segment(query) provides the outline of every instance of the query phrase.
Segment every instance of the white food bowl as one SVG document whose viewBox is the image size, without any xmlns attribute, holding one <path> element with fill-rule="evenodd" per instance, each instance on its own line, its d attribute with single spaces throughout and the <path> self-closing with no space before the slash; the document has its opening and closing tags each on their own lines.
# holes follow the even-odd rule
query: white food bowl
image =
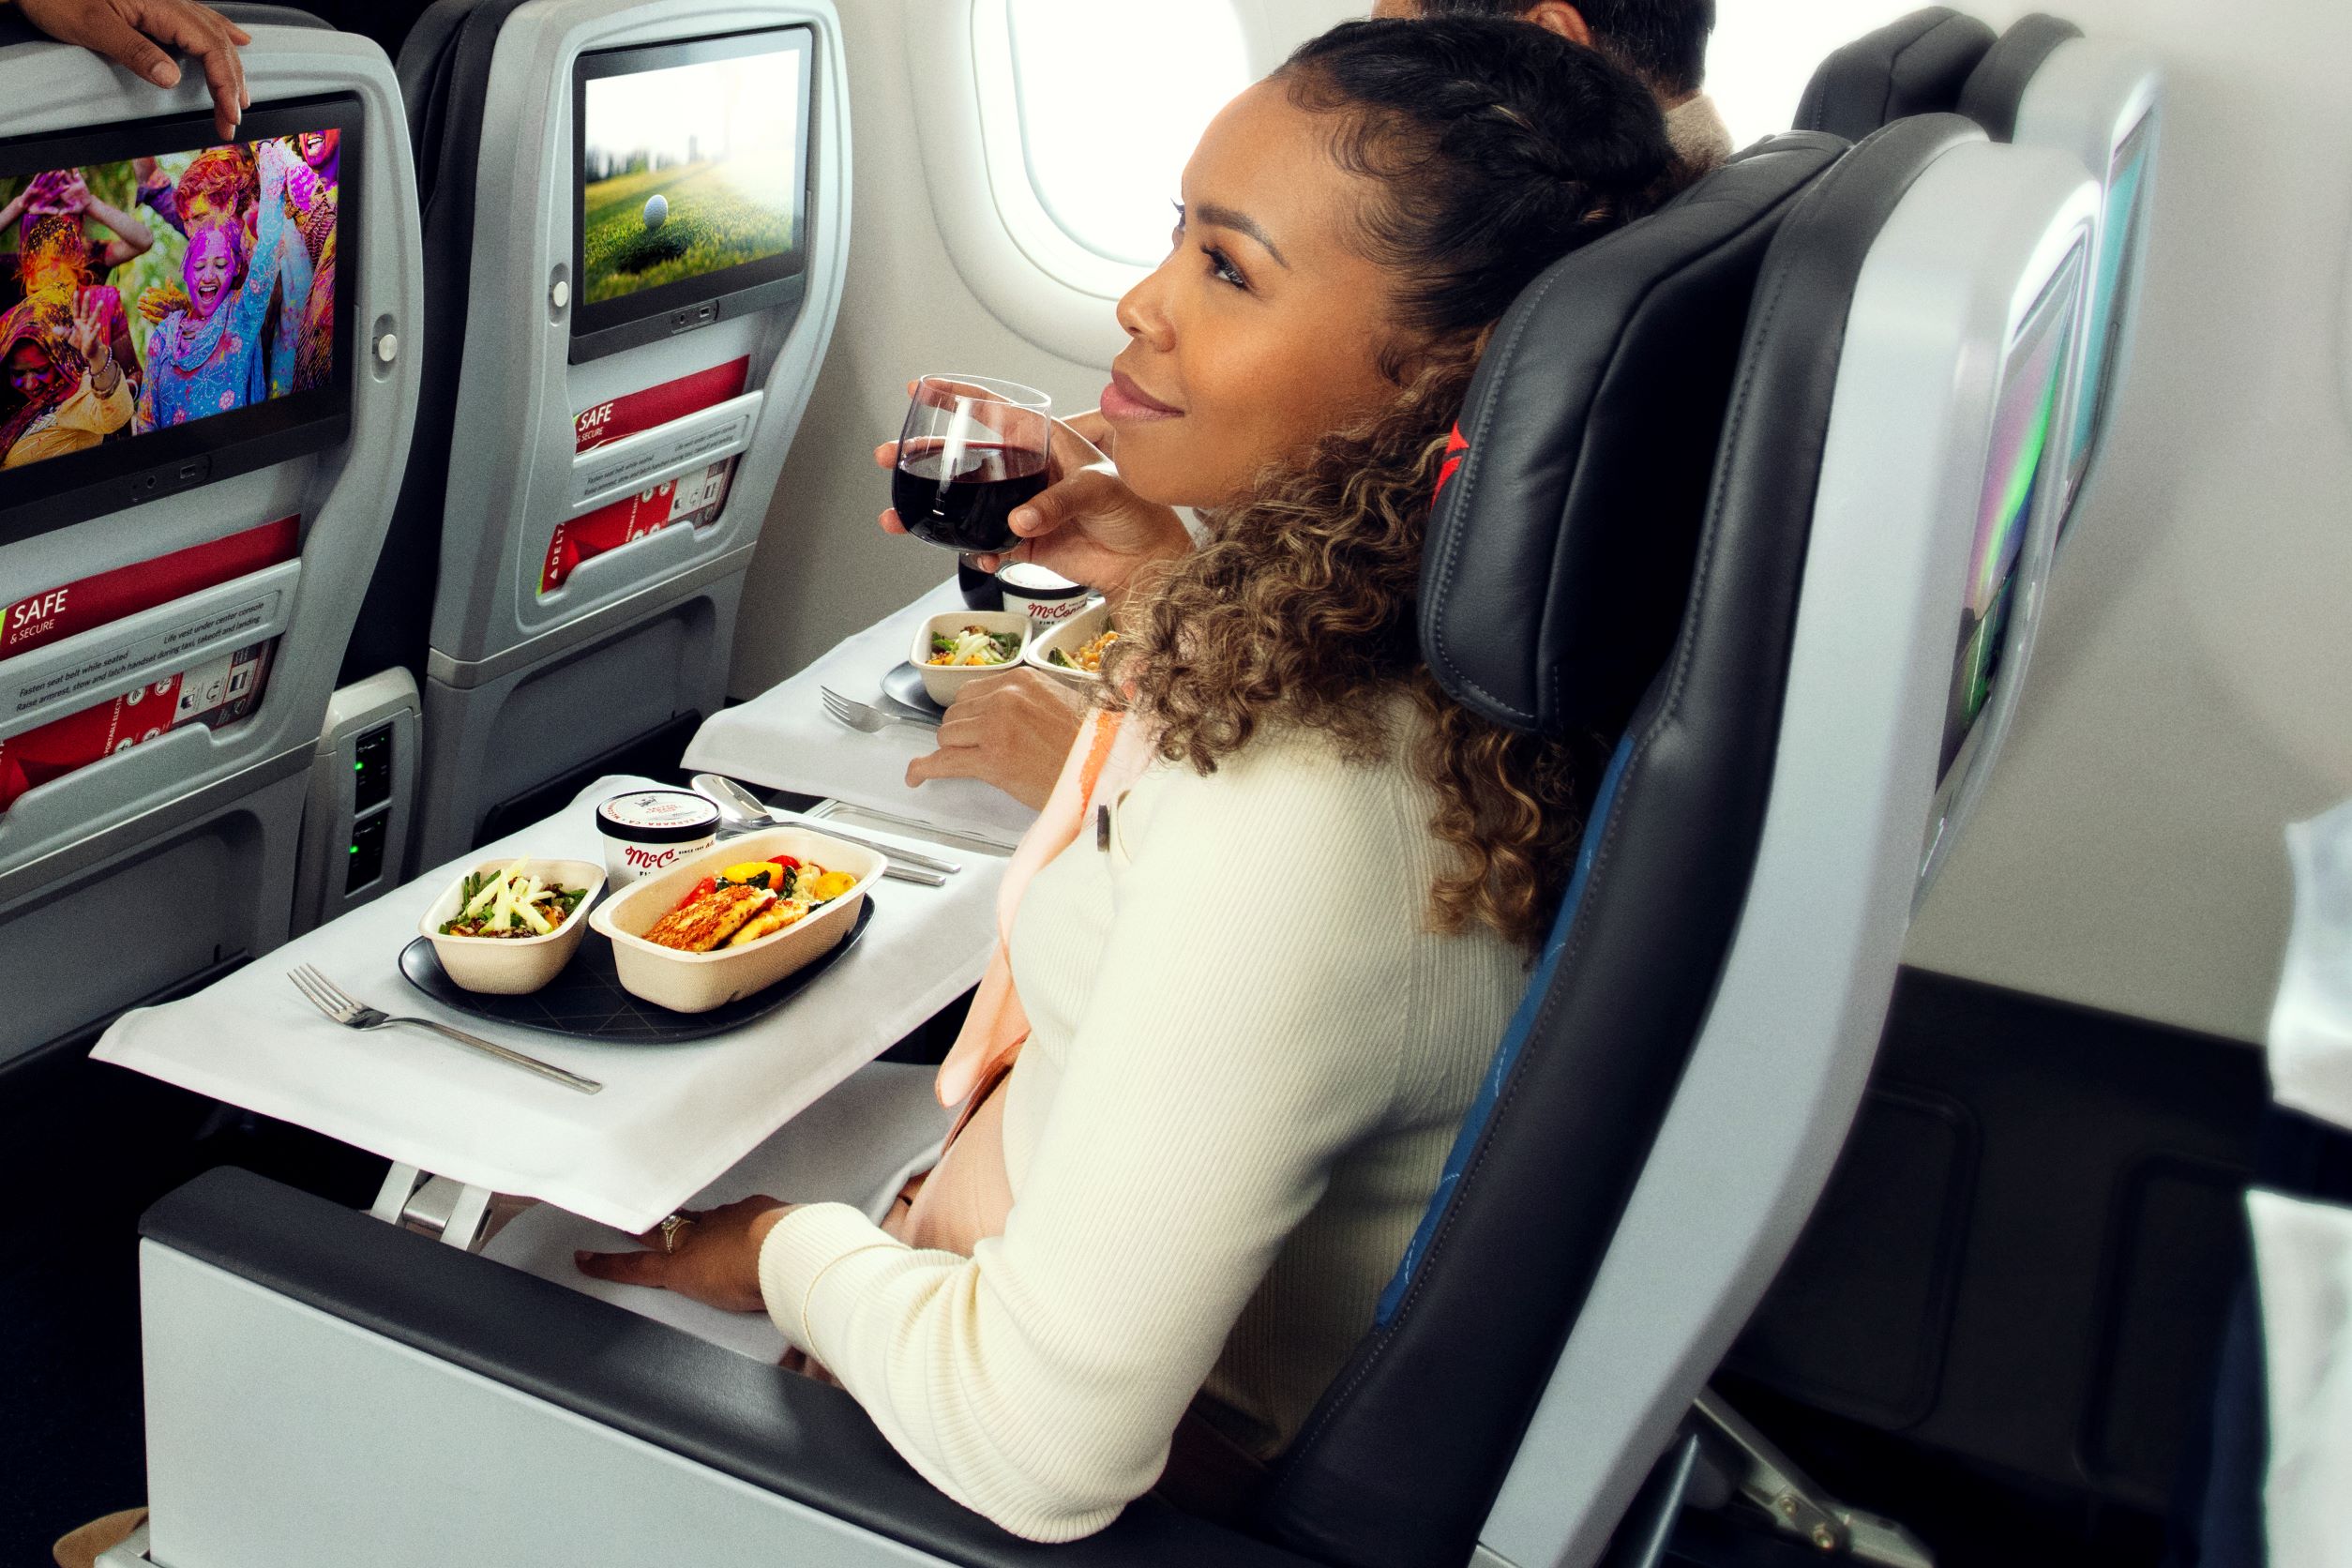
<svg viewBox="0 0 2352 1568">
<path fill-rule="evenodd" d="M 972 680 L 1004 673 L 1020 667 L 1021 654 L 999 665 L 965 667 L 933 666 L 926 662 L 931 655 L 931 638 L 936 634 L 954 636 L 967 626 L 977 626 L 991 633 L 1027 637 L 1030 622 L 1026 613 L 961 609 L 929 617 L 917 628 L 910 656 L 932 700 L 942 707 L 951 705 L 963 686 Z"/>
<path fill-rule="evenodd" d="M 1033 637 L 1023 657 L 1025 662 L 1050 674 L 1086 686 L 1101 681 L 1101 674 L 1051 663 L 1051 655 L 1057 651 L 1074 658 L 1078 651 L 1111 626 L 1111 604 L 1105 599 L 1051 629 Z"/>
<path fill-rule="evenodd" d="M 764 830 L 729 839 L 699 857 L 642 879 L 596 909 L 591 924 L 612 942 L 619 981 L 632 995 L 679 1013 L 704 1013 L 774 985 L 832 950 L 853 927 L 867 892 L 886 866 L 884 855 L 796 825 Z M 695 883 L 738 863 L 762 860 L 782 853 L 858 878 L 852 888 L 790 927 L 748 945 L 700 954 L 682 952 L 644 940 L 644 933 L 679 905 Z"/>
<path fill-rule="evenodd" d="M 465 877 L 455 880 L 419 922 L 419 933 L 430 940 L 444 970 L 459 988 L 480 993 L 505 995 L 529 994 L 546 987 L 574 956 L 589 926 L 590 909 L 607 882 L 605 867 L 590 862 L 516 857 L 481 862 L 467 874 L 491 876 L 520 859 L 525 872 L 552 886 L 584 889 L 584 896 L 550 935 L 505 938 L 442 935 L 439 928 L 460 912 Z"/>
</svg>

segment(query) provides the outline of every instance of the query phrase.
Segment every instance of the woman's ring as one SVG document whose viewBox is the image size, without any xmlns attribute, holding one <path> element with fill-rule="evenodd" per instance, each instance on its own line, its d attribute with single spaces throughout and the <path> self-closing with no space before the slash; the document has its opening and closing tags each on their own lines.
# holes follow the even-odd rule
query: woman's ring
<svg viewBox="0 0 2352 1568">
<path fill-rule="evenodd" d="M 679 1234 L 687 1227 L 697 1222 L 697 1216 L 686 1212 L 677 1212 L 667 1216 L 658 1225 L 665 1255 L 674 1254 L 677 1249 Z"/>
</svg>

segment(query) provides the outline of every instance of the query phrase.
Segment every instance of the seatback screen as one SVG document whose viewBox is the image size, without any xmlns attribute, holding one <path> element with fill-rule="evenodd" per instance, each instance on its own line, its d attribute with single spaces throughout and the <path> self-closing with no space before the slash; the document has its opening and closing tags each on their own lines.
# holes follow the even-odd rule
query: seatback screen
<svg viewBox="0 0 2352 1568">
<path fill-rule="evenodd" d="M 2084 394 L 2079 400 L 2068 477 L 2068 513 L 2061 525 L 2071 524 L 2073 502 L 2093 459 L 2103 430 L 2126 324 L 2123 309 L 2137 256 L 2139 212 L 2152 152 L 2154 130 L 2152 115 L 2142 120 L 2116 150 L 2107 185 L 2084 371 Z"/>
<path fill-rule="evenodd" d="M 2075 311 L 2082 254 L 2079 249 L 2044 290 L 2013 340 L 1998 392 L 1986 477 L 1981 499 L 1938 772 L 1949 773 L 1990 701 L 2000 671 L 2034 503 L 2044 478 Z"/>
<path fill-rule="evenodd" d="M 806 29 L 779 30 L 582 56 L 575 71 L 578 171 L 576 333 L 594 333 L 651 313 L 708 301 L 801 271 L 809 117 L 809 36 Z"/>
<path fill-rule="evenodd" d="M 350 309 L 341 283 L 352 257 L 343 172 L 355 143 L 356 105 L 339 99 L 256 113 L 247 121 L 252 139 L 217 143 L 204 118 L 187 117 L 107 131 L 0 143 L 0 519 L 35 500 L 194 454 L 207 459 L 189 472 L 217 478 L 269 459 L 251 450 L 215 470 L 209 459 L 230 445 L 285 437 L 309 422 L 348 414 Z M 0 526 L 0 542 L 35 529 Z"/>
</svg>

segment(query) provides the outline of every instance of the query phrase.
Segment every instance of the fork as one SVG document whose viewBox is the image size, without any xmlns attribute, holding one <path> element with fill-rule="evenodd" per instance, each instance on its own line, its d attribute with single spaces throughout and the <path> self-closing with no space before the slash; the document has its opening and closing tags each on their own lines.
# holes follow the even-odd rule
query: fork
<svg viewBox="0 0 2352 1568">
<path fill-rule="evenodd" d="M 849 728 L 867 733 L 878 733 L 893 722 L 928 731 L 937 731 L 937 723 L 907 715 L 897 713 L 850 699 L 828 687 L 820 687 L 824 706 L 830 716 Z"/>
<path fill-rule="evenodd" d="M 355 1001 L 312 966 L 302 965 L 288 973 L 300 993 L 334 1023 L 363 1032 L 402 1023 L 430 1030 L 456 1042 L 585 1093 L 600 1093 L 602 1084 L 523 1053 L 426 1018 L 391 1016 Z"/>
</svg>

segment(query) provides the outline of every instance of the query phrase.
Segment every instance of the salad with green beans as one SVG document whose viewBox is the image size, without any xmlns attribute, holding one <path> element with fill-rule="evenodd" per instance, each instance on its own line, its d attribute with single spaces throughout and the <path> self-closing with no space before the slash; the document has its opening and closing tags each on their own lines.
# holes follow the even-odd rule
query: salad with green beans
<svg viewBox="0 0 2352 1568">
<path fill-rule="evenodd" d="M 519 860 L 503 869 L 489 874 L 470 873 L 462 884 L 459 914 L 440 927 L 441 935 L 497 939 L 523 939 L 552 934 L 585 898 L 587 889 L 569 889 L 543 882 L 526 872 L 527 861 Z"/>
</svg>

